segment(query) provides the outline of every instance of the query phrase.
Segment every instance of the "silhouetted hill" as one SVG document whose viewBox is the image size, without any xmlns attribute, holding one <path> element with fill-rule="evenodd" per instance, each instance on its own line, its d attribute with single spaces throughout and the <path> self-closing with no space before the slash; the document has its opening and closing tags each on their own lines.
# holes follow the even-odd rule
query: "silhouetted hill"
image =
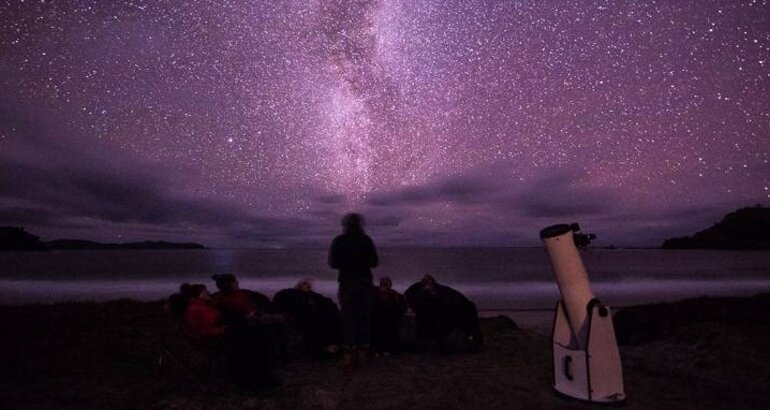
<svg viewBox="0 0 770 410">
<path fill-rule="evenodd" d="M 742 208 L 725 216 L 722 221 L 705 230 L 698 232 L 690 237 L 668 238 L 661 246 L 665 249 L 717 249 L 766 250 L 770 249 L 770 209 L 759 206 Z"/>
<path fill-rule="evenodd" d="M 25 250 L 41 250 L 46 249 L 45 244 L 38 237 L 27 232 L 21 227 L 4 226 L 0 228 L 0 250 L 8 250 L 12 251 Z"/>
<path fill-rule="evenodd" d="M 189 242 L 185 243 L 180 243 L 161 241 L 148 241 L 125 243 L 120 244 L 114 243 L 102 243 L 88 240 L 66 239 L 43 242 L 36 236 L 29 233 L 22 227 L 16 227 L 6 226 L 0 228 L 0 251 L 43 250 L 107 250 L 111 249 L 122 250 L 147 249 L 206 249 L 203 245 L 196 243 Z"/>
<path fill-rule="evenodd" d="M 51 241 L 45 243 L 50 249 L 65 250 L 114 249 L 206 249 L 203 245 L 191 242 L 185 243 L 178 243 L 162 241 L 148 241 L 125 243 L 120 244 L 114 243 L 103 243 L 85 240 L 73 240 L 64 239 Z"/>
</svg>

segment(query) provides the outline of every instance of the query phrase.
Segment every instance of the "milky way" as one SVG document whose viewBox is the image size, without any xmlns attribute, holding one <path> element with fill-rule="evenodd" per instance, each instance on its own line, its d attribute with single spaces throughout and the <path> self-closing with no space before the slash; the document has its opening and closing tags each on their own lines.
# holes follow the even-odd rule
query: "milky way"
<svg viewBox="0 0 770 410">
<path fill-rule="evenodd" d="M 609 243 L 656 244 L 667 235 L 692 233 L 737 207 L 768 203 L 770 180 L 770 6 L 767 1 L 655 2 L 564 1 L 560 2 L 448 1 L 334 1 L 61 1 L 4 1 L 0 3 L 0 125 L 0 223 L 21 225 L 47 236 L 197 239 L 215 245 L 284 246 L 326 243 L 340 214 L 354 208 L 368 214 L 373 235 L 388 244 L 509 245 L 537 243 L 536 230 L 549 223 L 579 220 L 598 231 Z"/>
</svg>

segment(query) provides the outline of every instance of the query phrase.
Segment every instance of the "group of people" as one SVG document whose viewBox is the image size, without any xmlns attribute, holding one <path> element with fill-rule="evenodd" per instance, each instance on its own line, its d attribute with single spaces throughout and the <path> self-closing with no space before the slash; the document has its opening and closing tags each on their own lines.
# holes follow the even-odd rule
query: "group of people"
<svg viewBox="0 0 770 410">
<path fill-rule="evenodd" d="M 230 273 L 212 276 L 219 291 L 211 295 L 204 284 L 181 284 L 179 292 L 170 296 L 166 304 L 167 311 L 174 321 L 182 326 L 185 334 L 195 346 L 208 352 L 222 352 L 226 360 L 228 370 L 232 378 L 238 383 L 247 388 L 267 388 L 280 386 L 280 381 L 273 371 L 278 359 L 285 354 L 286 344 L 286 332 L 284 316 L 276 313 L 274 305 L 267 296 L 257 292 L 241 289 L 235 276 Z"/>
<path fill-rule="evenodd" d="M 378 265 L 379 259 L 374 243 L 364 231 L 364 219 L 360 214 L 350 213 L 341 219 L 343 233 L 333 240 L 329 253 L 329 266 L 338 270 L 339 293 L 338 297 L 341 309 L 345 363 L 354 363 L 372 347 L 376 353 L 382 349 L 385 353 L 398 347 L 398 328 L 408 304 L 417 318 L 419 335 L 423 337 L 436 339 L 439 351 L 446 351 L 448 338 L 455 329 L 462 331 L 475 350 L 479 350 L 483 342 L 476 306 L 459 292 L 447 286 L 439 284 L 431 275 L 426 275 L 418 282 L 408 288 L 404 297 L 392 289 L 392 283 L 389 278 L 383 278 L 376 292 L 372 291 L 372 269 Z"/>
<path fill-rule="evenodd" d="M 224 353 L 230 373 L 236 381 L 250 387 L 274 387 L 280 383 L 273 370 L 277 361 L 287 356 L 288 334 L 296 330 L 301 336 L 303 348 L 308 355 L 342 356 L 343 363 L 348 366 L 359 364 L 367 354 L 386 355 L 400 350 L 400 330 L 403 317 L 410 308 L 416 317 L 419 337 L 434 340 L 439 351 L 445 352 L 450 335 L 458 330 L 474 350 L 479 350 L 483 342 L 476 306 L 459 292 L 438 282 L 430 275 L 426 275 L 418 282 L 409 287 L 403 295 L 393 289 L 391 279 L 382 277 L 377 287 L 373 285 L 372 269 L 378 265 L 379 260 L 374 243 L 364 231 L 364 218 L 357 214 L 348 214 L 342 220 L 343 233 L 333 240 L 329 253 L 329 266 L 339 271 L 339 308 L 333 300 L 314 291 L 310 280 L 302 280 L 295 287 L 278 291 L 272 299 L 261 293 L 240 288 L 237 278 L 231 274 L 221 274 L 212 276 L 219 291 L 211 295 L 204 284 L 182 284 L 179 292 L 170 297 L 167 304 L 169 313 L 180 323 L 193 343 L 205 349 L 215 349 Z"/>
</svg>

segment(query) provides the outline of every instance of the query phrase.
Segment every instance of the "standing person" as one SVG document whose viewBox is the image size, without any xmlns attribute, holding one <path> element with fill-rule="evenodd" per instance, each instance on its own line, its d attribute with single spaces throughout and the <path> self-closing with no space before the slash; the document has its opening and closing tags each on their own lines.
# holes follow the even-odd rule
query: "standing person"
<svg viewBox="0 0 770 410">
<path fill-rule="evenodd" d="M 359 214 L 351 213 L 344 216 L 341 221 L 343 233 L 335 238 L 331 245 L 329 255 L 329 265 L 333 268 L 338 270 L 339 291 L 338 296 L 341 308 L 344 348 L 344 361 L 346 365 L 353 365 L 358 363 L 366 353 L 370 342 L 370 317 L 373 295 L 372 268 L 378 266 L 378 256 L 373 241 L 364 231 L 364 218 Z"/>
</svg>

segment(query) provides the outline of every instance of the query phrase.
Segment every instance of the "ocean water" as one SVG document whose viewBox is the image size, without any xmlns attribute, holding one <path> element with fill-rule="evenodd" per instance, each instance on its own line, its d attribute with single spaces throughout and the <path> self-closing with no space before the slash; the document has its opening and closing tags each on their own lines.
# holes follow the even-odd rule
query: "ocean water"
<svg viewBox="0 0 770 410">
<path fill-rule="evenodd" d="M 213 290 L 211 274 L 228 272 L 238 275 L 242 286 L 271 295 L 281 289 L 292 286 L 302 278 L 313 278 L 317 292 L 336 297 L 336 272 L 326 266 L 326 250 L 138 250 L 123 251 L 0 252 L 0 304 L 43 303 L 66 301 L 100 301 L 121 298 L 156 300 L 173 293 L 182 282 L 207 284 Z M 591 249 L 582 254 L 596 297 L 613 307 L 701 296 L 741 296 L 770 291 L 770 252 L 642 250 L 611 250 Z M 485 310 L 550 309 L 560 296 L 546 253 L 540 249 L 474 248 L 452 249 L 427 248 L 423 249 L 380 249 L 381 265 L 374 270 L 375 277 L 390 276 L 397 290 L 403 291 L 427 272 L 434 275 L 438 281 L 460 290 Z"/>
</svg>

